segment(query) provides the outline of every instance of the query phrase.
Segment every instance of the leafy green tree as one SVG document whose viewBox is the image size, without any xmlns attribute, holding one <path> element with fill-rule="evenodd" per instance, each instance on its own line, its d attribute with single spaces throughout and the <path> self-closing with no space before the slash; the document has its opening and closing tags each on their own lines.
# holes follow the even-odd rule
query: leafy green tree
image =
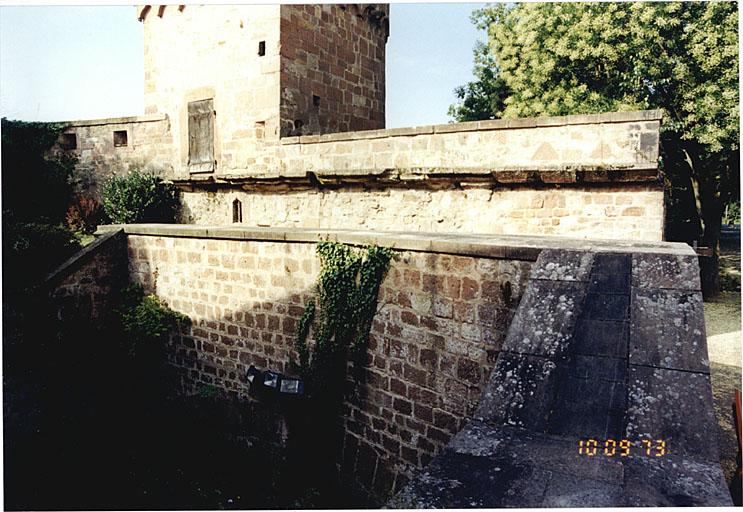
<svg viewBox="0 0 743 512">
<path fill-rule="evenodd" d="M 451 107 L 450 114 L 458 120 L 578 114 L 658 108 L 663 110 L 662 163 L 666 178 L 668 209 L 666 236 L 669 240 L 698 241 L 700 245 L 714 248 L 715 255 L 703 267 L 703 289 L 713 295 L 718 284 L 717 263 L 721 219 L 725 206 L 739 198 L 738 37 L 737 3 L 731 2 L 604 2 L 600 3 L 535 3 L 495 5 L 473 12 L 473 21 L 488 29 L 488 57 L 479 46 L 475 51 L 475 81 L 456 90 L 461 102 Z"/>
</svg>

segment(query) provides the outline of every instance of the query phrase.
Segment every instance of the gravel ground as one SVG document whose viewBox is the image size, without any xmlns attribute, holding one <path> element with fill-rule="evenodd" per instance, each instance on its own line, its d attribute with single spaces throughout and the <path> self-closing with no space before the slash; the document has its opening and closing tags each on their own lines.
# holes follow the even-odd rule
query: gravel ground
<svg viewBox="0 0 743 512">
<path fill-rule="evenodd" d="M 721 265 L 721 275 L 728 277 L 722 282 L 728 290 L 738 290 L 722 292 L 714 301 L 705 302 L 704 306 L 714 405 L 718 426 L 717 436 L 721 454 L 721 464 L 728 483 L 731 481 L 736 467 L 737 441 L 732 410 L 732 403 L 735 389 L 741 390 L 741 305 L 740 282 L 740 232 L 739 228 L 723 234 Z"/>
</svg>

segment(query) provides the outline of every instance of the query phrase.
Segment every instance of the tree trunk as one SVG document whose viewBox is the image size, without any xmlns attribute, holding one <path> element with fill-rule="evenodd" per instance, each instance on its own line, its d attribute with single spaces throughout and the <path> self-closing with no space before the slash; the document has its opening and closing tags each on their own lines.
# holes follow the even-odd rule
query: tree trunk
<svg viewBox="0 0 743 512">
<path fill-rule="evenodd" d="M 690 174 L 703 227 L 703 231 L 699 241 L 699 246 L 710 248 L 712 252 L 711 256 L 700 258 L 700 272 L 702 293 L 705 300 L 713 298 L 718 295 L 720 291 L 719 264 L 720 247 L 719 246 L 723 208 L 715 178 L 715 169 L 710 168 L 711 163 L 701 161 L 701 151 L 692 143 L 688 143 L 686 149 L 690 166 Z"/>
</svg>

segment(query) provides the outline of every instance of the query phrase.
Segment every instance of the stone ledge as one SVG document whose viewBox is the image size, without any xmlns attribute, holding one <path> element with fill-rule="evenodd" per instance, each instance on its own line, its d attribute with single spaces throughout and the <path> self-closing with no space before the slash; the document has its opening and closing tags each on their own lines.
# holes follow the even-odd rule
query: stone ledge
<svg viewBox="0 0 743 512">
<path fill-rule="evenodd" d="M 121 224 L 99 226 L 96 236 L 120 230 L 133 235 L 282 242 L 315 243 L 326 238 L 336 241 L 356 245 L 369 245 L 373 244 L 404 250 L 504 259 L 535 261 L 543 249 L 558 249 L 600 252 L 626 252 L 652 254 L 695 255 L 693 249 L 686 244 L 673 242 L 641 242 L 614 240 L 594 240 L 544 236 L 493 235 L 479 234 L 469 235 L 411 232 L 356 230 L 321 230 L 309 228 L 283 228 L 216 226 L 185 224 Z"/>
<path fill-rule="evenodd" d="M 646 183 L 657 182 L 659 178 L 657 166 L 652 163 L 639 163 L 627 166 L 591 166 L 568 163 L 564 165 L 545 165 L 538 168 L 532 166 L 528 167 L 511 166 L 498 168 L 490 167 L 417 167 L 388 169 L 384 168 L 352 169 L 319 169 L 297 172 L 292 170 L 257 173 L 246 169 L 244 173 L 235 171 L 217 176 L 212 174 L 192 175 L 187 179 L 174 179 L 173 183 L 184 184 L 200 183 L 245 184 L 277 181 L 291 185 L 296 184 L 303 185 L 320 183 L 337 185 L 347 183 L 355 183 L 362 178 L 364 183 L 393 184 L 403 184 L 410 180 L 426 181 L 433 179 L 470 180 L 489 181 L 493 186 L 519 184 L 582 184 L 586 185 L 608 183 Z"/>
<path fill-rule="evenodd" d="M 302 144 L 314 144 L 318 143 L 394 137 L 439 134 L 461 132 L 551 127 L 575 125 L 621 123 L 651 121 L 662 121 L 663 114 L 661 110 L 641 110 L 643 111 L 615 112 L 599 114 L 574 115 L 528 118 L 490 120 L 399 128 L 358 131 L 296 137 L 286 137 L 281 139 L 281 145 Z"/>
<path fill-rule="evenodd" d="M 152 114 L 150 115 L 136 116 L 112 118 L 107 118 L 88 120 L 78 120 L 66 122 L 67 121 L 61 122 L 68 128 L 83 127 L 92 126 L 111 125 L 155 122 L 168 120 L 167 114 Z"/>
</svg>

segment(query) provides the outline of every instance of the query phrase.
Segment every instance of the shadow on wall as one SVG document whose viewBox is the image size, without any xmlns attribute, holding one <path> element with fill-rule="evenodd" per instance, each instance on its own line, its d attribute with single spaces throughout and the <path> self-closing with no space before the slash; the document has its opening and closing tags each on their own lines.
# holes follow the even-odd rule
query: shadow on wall
<svg viewBox="0 0 743 512">
<path fill-rule="evenodd" d="M 59 474 L 90 476 L 90 467 L 108 468 L 110 464 L 132 469 L 132 475 L 122 476 L 122 486 L 102 482 L 95 499 L 74 485 L 60 485 L 71 508 L 107 506 L 104 489 L 121 501 L 132 493 L 142 500 L 116 502 L 116 508 L 131 508 L 135 505 L 173 507 L 172 496 L 161 477 L 178 466 L 150 464 L 153 453 L 162 453 L 165 461 L 174 457 L 155 449 L 159 444 L 148 436 L 151 429 L 167 449 L 208 452 L 215 437 L 244 446 L 268 446 L 268 464 L 282 468 L 292 408 L 250 400 L 244 374 L 250 365 L 289 374 L 295 333 L 319 270 L 312 243 L 183 238 L 129 234 L 121 251 L 130 279 L 153 291 L 174 309 L 191 317 L 191 326 L 171 339 L 169 355 L 181 390 L 207 401 L 195 410 L 175 397 L 161 406 L 126 391 L 141 376 L 116 370 L 118 356 L 105 350 L 112 338 L 99 333 L 91 336 L 89 344 L 81 344 L 74 334 L 66 342 L 75 348 L 74 380 L 78 383 L 66 400 L 49 400 L 42 403 L 66 404 L 92 422 L 75 426 L 39 445 L 47 448 L 36 451 L 33 438 L 16 452 L 16 461 L 31 460 L 43 466 L 44 454 L 68 437 L 87 445 L 86 468 L 76 470 L 62 458 L 52 465 Z M 522 294 L 533 262 L 401 251 L 380 288 L 378 312 L 373 324 L 367 361 L 360 383 L 350 379 L 334 455 L 321 457 L 338 463 L 342 480 L 333 502 L 322 502 L 327 507 L 352 508 L 360 503 L 381 504 L 390 493 L 404 487 L 412 471 L 426 464 L 471 417 L 499 353 L 504 334 Z M 67 297 L 96 302 L 96 274 L 105 263 L 93 257 L 67 275 Z M 105 444 L 106 428 L 115 439 L 125 437 L 110 459 L 89 444 L 95 440 Z M 280 508 L 301 508 L 305 465 L 298 475 L 289 479 L 301 501 Z M 33 488 L 34 475 L 18 472 L 18 489 Z M 176 459 L 202 472 L 211 463 L 195 464 L 179 455 Z M 249 466 L 243 471 L 236 459 L 230 475 L 252 475 Z M 128 448 L 140 454 L 134 462 L 120 463 Z M 343 493 L 358 484 L 365 492 L 348 499 Z M 18 508 L 29 508 L 24 493 L 16 494 Z M 116 405 L 126 400 L 143 402 L 133 409 Z M 140 494 L 143 487 L 159 498 L 151 502 Z M 35 428 L 21 425 L 16 432 L 35 432 Z M 106 411 L 105 423 L 91 420 Z M 61 432 L 53 418 L 49 432 Z M 92 386 L 96 400 L 85 399 Z M 192 428 L 179 424 L 184 415 Z M 89 325 L 88 317 L 72 324 Z M 216 419 L 212 430 L 205 418 Z M 63 363 L 56 375 L 65 376 Z M 55 500 L 46 497 L 44 508 Z M 91 430 L 104 429 L 92 436 Z"/>
<path fill-rule="evenodd" d="M 360 383 L 350 380 L 342 425 L 345 438 L 337 443 L 341 474 L 353 476 L 369 493 L 381 499 L 404 485 L 411 471 L 426 464 L 449 440 L 473 413 L 529 274 L 531 262 L 488 259 L 408 252 L 402 252 L 399 260 L 393 263 L 380 291 L 378 312 L 372 327 L 367 365 Z M 313 244 L 167 238 L 129 235 L 130 276 L 192 319 L 192 326 L 173 340 L 170 362 L 179 369 L 182 391 L 195 394 L 210 386 L 222 389 L 239 401 L 249 397 L 245 375 L 250 365 L 290 374 L 289 359 L 297 357 L 293 346 L 297 326 L 318 271 Z"/>
</svg>

